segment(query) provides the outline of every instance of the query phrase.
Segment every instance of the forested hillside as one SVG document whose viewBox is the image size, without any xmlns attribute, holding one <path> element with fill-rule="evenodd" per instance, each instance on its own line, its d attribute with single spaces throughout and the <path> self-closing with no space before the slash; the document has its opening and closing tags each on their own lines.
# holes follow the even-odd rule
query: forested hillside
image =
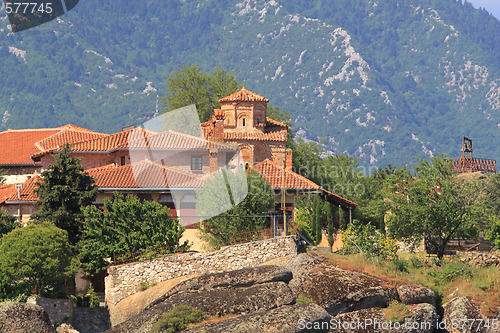
<svg viewBox="0 0 500 333">
<path fill-rule="evenodd" d="M 363 0 L 291 0 L 281 1 L 225 0 L 183 1 L 179 0 L 109 1 L 86 0 L 60 19 L 33 29 L 14 34 L 9 31 L 5 11 L 0 22 L 0 73 L 1 77 L 0 110 L 0 129 L 55 126 L 71 123 L 98 131 L 111 132 L 133 123 L 139 125 L 155 113 L 157 95 L 166 96 L 165 83 L 168 74 L 186 64 L 198 63 L 201 69 L 211 71 L 218 65 L 234 73 L 251 90 L 268 97 L 274 105 L 285 107 L 291 113 L 296 134 L 311 140 L 324 142 L 326 151 L 355 155 L 364 164 L 382 165 L 389 162 L 399 165 L 409 163 L 417 157 L 427 157 L 441 153 L 452 156 L 459 156 L 462 134 L 474 139 L 475 156 L 500 160 L 500 22 L 486 12 L 456 0 L 409 0 L 387 1 Z"/>
</svg>

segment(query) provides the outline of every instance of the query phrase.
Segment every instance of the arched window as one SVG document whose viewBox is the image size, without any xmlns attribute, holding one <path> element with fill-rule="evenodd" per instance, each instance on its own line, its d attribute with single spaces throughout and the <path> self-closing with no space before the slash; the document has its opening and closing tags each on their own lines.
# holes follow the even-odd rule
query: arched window
<svg viewBox="0 0 500 333">
<path fill-rule="evenodd" d="M 246 119 L 243 119 L 242 122 L 243 126 L 246 126 Z"/>
</svg>

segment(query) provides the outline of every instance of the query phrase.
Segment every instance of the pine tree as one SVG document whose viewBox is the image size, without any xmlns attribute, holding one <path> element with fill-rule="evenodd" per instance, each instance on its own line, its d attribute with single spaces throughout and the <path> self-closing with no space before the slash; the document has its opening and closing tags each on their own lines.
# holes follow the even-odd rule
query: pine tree
<svg viewBox="0 0 500 333">
<path fill-rule="evenodd" d="M 31 216 L 38 221 L 49 221 L 53 223 L 58 227 L 67 231 L 70 243 L 74 245 L 79 240 L 82 224 L 81 214 L 82 212 L 81 208 L 92 204 L 97 195 L 98 189 L 94 184 L 94 179 L 84 172 L 83 168 L 80 164 L 80 159 L 71 157 L 71 150 L 67 144 L 60 153 L 55 156 L 55 163 L 49 166 L 47 170 L 43 171 L 41 181 L 37 182 L 35 192 L 39 199 L 37 203 L 39 210 Z"/>
</svg>

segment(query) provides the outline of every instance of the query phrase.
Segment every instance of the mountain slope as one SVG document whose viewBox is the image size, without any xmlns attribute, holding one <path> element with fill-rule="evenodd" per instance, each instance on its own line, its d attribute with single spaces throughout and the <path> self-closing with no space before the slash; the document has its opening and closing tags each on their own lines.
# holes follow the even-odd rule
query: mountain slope
<svg viewBox="0 0 500 333">
<path fill-rule="evenodd" d="M 365 164 L 382 165 L 389 162 L 399 165 L 441 153 L 452 156 L 460 155 L 461 135 L 474 139 L 476 156 L 500 160 L 500 23 L 484 11 L 474 9 L 470 4 L 452 0 L 399 0 L 395 2 L 369 0 L 351 1 L 347 0 L 227 1 L 130 1 L 118 0 L 106 2 L 87 0 L 56 21 L 19 34 L 9 33 L 5 17 L 0 23 L 2 92 L 0 96 L 1 128 L 56 126 L 70 122 L 100 131 L 115 131 L 131 123 L 139 124 L 155 113 L 157 94 L 166 95 L 164 83 L 170 72 L 184 64 L 198 63 L 202 69 L 211 71 L 218 64 L 234 73 L 252 90 L 269 98 L 273 104 L 284 107 L 292 114 L 294 130 L 304 138 L 323 142 L 329 152 L 354 154 Z"/>
</svg>

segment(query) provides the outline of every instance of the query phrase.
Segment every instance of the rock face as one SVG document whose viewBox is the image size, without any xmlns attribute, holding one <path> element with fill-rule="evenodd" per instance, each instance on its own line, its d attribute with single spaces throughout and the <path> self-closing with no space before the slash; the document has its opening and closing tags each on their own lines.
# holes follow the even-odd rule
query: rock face
<svg viewBox="0 0 500 333">
<path fill-rule="evenodd" d="M 267 265 L 265 266 L 260 266 L 250 269 L 242 269 L 226 272 L 209 274 L 189 279 L 178 284 L 170 290 L 163 296 L 153 302 L 146 309 L 150 308 L 155 305 L 176 294 L 181 292 L 208 291 L 212 289 L 225 288 L 236 288 L 245 287 L 272 282 L 281 282 L 288 283 L 293 277 L 292 272 L 282 267 Z"/>
<path fill-rule="evenodd" d="M 199 309 L 213 316 L 218 316 L 230 314 L 246 314 L 259 311 L 266 311 L 284 305 L 291 304 L 295 301 L 292 293 L 286 282 L 290 281 L 292 274 L 280 267 L 268 266 L 263 266 L 221 273 L 210 274 L 190 279 L 181 283 L 166 294 L 154 302 L 138 315 L 112 328 L 106 332 L 149 332 L 153 325 L 163 314 L 179 304 L 188 305 Z"/>
<path fill-rule="evenodd" d="M 367 308 L 369 309 L 364 309 L 341 314 L 334 317 L 331 322 L 330 333 L 339 332 L 344 332 L 348 333 L 352 332 L 361 333 L 368 333 L 389 332 L 385 329 L 385 323 L 387 323 L 387 319 L 383 311 L 379 308 Z"/>
<path fill-rule="evenodd" d="M 11 333 L 55 333 L 55 331 L 52 327 L 47 312 L 41 307 L 37 305 L 25 303 L 8 302 L 0 303 L 0 332 Z"/>
<path fill-rule="evenodd" d="M 435 293 L 431 289 L 424 287 L 406 285 L 402 285 L 397 288 L 397 292 L 400 300 L 403 304 L 410 304 L 427 303 L 435 305 Z"/>
<path fill-rule="evenodd" d="M 271 332 L 278 333 L 307 332 L 326 333 L 329 329 L 330 315 L 322 308 L 315 304 L 294 304 L 296 305 L 284 306 L 267 311 L 262 311 L 240 316 L 240 317 L 228 319 L 220 322 L 207 324 L 188 329 L 183 331 L 192 333 L 199 332 L 224 333 L 247 332 Z"/>
<path fill-rule="evenodd" d="M 57 327 L 56 332 L 59 333 L 80 333 L 80 332 L 76 330 L 70 325 L 69 324 L 63 323 L 63 324 Z"/>
<path fill-rule="evenodd" d="M 435 306 L 428 303 L 423 303 L 416 306 L 412 311 L 412 316 L 405 318 L 405 328 L 400 331 L 402 333 L 430 333 L 434 332 L 437 323 L 439 319 Z"/>
<path fill-rule="evenodd" d="M 297 258 L 302 262 L 309 262 L 311 266 L 302 268 L 302 272 L 295 277 L 290 284 L 292 290 L 296 296 L 303 294 L 319 305 L 323 307 L 332 315 L 367 308 L 388 306 L 391 299 L 398 298 L 394 288 L 390 286 L 386 286 L 383 281 L 365 274 L 343 270 L 320 261 L 313 256 L 308 259 L 304 258 Z"/>
<path fill-rule="evenodd" d="M 450 333 L 479 332 L 487 332 L 486 328 L 481 326 L 481 321 L 483 318 L 479 308 L 475 305 L 469 297 L 457 297 L 443 305 L 444 310 L 443 321 L 447 323 L 447 328 Z M 465 320 L 471 320 L 468 322 Z"/>
</svg>

